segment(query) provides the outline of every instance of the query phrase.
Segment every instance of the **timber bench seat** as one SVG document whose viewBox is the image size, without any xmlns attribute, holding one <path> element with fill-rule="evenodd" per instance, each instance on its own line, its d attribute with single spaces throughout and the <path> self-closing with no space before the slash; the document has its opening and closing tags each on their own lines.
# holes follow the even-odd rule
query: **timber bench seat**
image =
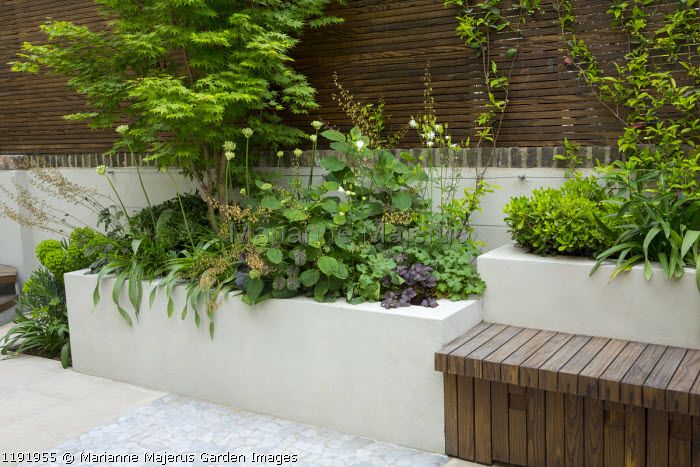
<svg viewBox="0 0 700 467">
<path fill-rule="evenodd" d="M 17 276 L 17 270 L 13 267 L 4 265 L 0 265 L 0 312 L 4 311 L 14 306 L 17 298 L 16 288 Z"/>
<path fill-rule="evenodd" d="M 444 375 L 446 453 L 453 456 L 486 464 L 496 461 L 529 466 L 592 466 L 699 467 L 700 461 L 700 350 L 682 348 L 516 327 L 499 324 L 481 323 L 435 354 L 435 369 Z"/>
</svg>

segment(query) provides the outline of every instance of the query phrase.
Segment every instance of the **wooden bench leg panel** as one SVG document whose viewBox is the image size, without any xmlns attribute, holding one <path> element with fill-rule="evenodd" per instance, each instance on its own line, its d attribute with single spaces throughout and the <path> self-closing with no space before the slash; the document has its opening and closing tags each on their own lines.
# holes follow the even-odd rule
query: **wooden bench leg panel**
<svg viewBox="0 0 700 467">
<path fill-rule="evenodd" d="M 492 451 L 491 432 L 491 383 L 487 381 L 479 379 L 474 379 L 474 397 L 475 405 L 474 409 L 475 417 L 475 439 L 476 461 L 480 463 L 489 464 L 493 463 Z"/>
<path fill-rule="evenodd" d="M 624 407 L 621 403 L 609 402 L 605 402 L 604 439 L 604 447 L 605 467 L 624 467 L 625 455 L 625 435 L 624 431 L 625 425 L 625 416 Z"/>
<path fill-rule="evenodd" d="M 645 447 L 646 441 L 645 410 L 641 407 L 627 405 L 625 408 L 625 467 L 646 467 L 646 451 Z"/>
<path fill-rule="evenodd" d="M 457 375 L 445 373 L 443 375 L 444 403 L 445 424 L 444 428 L 445 434 L 445 450 L 447 455 L 452 456 L 458 456 L 458 414 L 457 410 L 458 406 L 457 395 Z"/>
<path fill-rule="evenodd" d="M 569 394 L 565 394 L 565 465 L 568 467 L 584 467 L 584 408 L 583 397 Z"/>
<path fill-rule="evenodd" d="M 584 432 L 585 462 L 586 467 L 604 467 L 604 431 L 602 428 L 604 425 L 604 405 L 602 401 L 590 398 L 584 398 Z"/>
<path fill-rule="evenodd" d="M 700 417 L 694 415 L 693 420 L 693 428 L 692 451 L 692 467 L 700 467 Z"/>
<path fill-rule="evenodd" d="M 494 461 L 509 462 L 510 458 L 509 453 L 509 400 L 508 385 L 504 383 L 491 382 L 491 416 L 492 434 L 491 438 L 492 442 L 492 456 Z"/>
<path fill-rule="evenodd" d="M 565 452 L 565 442 L 564 431 L 565 423 L 564 394 L 547 391 L 545 392 L 546 410 L 545 418 L 546 422 L 546 461 L 548 467 L 560 467 L 564 466 Z"/>
<path fill-rule="evenodd" d="M 509 432 L 508 436 L 510 463 L 516 465 L 523 466 L 527 466 L 527 442 L 528 422 L 527 418 L 528 412 L 528 397 L 525 388 L 518 386 L 508 385 L 509 410 L 508 414 L 509 422 Z"/>
<path fill-rule="evenodd" d="M 647 409 L 647 416 L 646 447 L 647 464 L 650 466 L 669 467 L 668 460 L 668 435 L 669 421 L 667 412 L 654 409 Z"/>
<path fill-rule="evenodd" d="M 691 467 L 692 431 L 692 421 L 690 416 L 682 414 L 669 413 L 669 466 L 680 467 Z"/>
<path fill-rule="evenodd" d="M 475 453 L 475 428 L 474 405 L 474 381 L 472 377 L 457 376 L 457 383 L 458 407 L 458 431 L 459 429 L 458 440 L 459 448 L 458 450 L 460 458 L 472 461 L 476 460 Z"/>
<path fill-rule="evenodd" d="M 545 391 L 540 389 L 528 388 L 527 391 L 528 400 L 527 417 L 527 465 L 530 467 L 546 467 L 546 440 L 545 417 Z"/>
</svg>

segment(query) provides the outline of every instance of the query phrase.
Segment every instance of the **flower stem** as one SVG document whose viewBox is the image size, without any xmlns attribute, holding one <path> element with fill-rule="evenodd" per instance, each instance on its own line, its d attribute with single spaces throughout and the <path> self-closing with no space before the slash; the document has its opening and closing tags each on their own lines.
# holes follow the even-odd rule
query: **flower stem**
<svg viewBox="0 0 700 467">
<path fill-rule="evenodd" d="M 194 251 L 195 247 L 192 236 L 190 228 L 181 198 L 179 186 L 177 184 L 173 176 L 168 172 L 168 174 L 176 189 L 176 192 L 181 211 L 183 219 L 191 246 Z"/>
<path fill-rule="evenodd" d="M 104 177 L 106 178 L 112 190 L 116 196 L 126 217 L 127 217 L 129 223 L 131 226 L 131 219 L 119 194 L 109 176 Z"/>
<path fill-rule="evenodd" d="M 249 138 L 246 137 L 246 144 L 245 165 L 245 169 L 246 195 L 250 197 L 249 175 Z"/>
</svg>

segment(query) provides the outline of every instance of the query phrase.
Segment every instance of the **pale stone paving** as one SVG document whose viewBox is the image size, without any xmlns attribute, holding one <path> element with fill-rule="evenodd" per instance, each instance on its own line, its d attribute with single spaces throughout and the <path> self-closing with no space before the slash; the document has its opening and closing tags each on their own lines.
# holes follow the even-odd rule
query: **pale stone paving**
<svg viewBox="0 0 700 467">
<path fill-rule="evenodd" d="M 77 457 L 72 465 L 154 465 L 154 462 L 144 462 L 144 453 L 195 454 L 195 463 L 182 463 L 178 465 L 278 465 L 274 463 L 263 464 L 251 462 L 253 453 L 298 455 L 298 462 L 280 465 L 327 466 L 443 466 L 450 460 L 445 456 L 433 454 L 322 428 L 314 427 L 250 412 L 231 409 L 211 403 L 171 395 L 167 395 L 67 442 L 50 451 L 57 453 L 60 466 L 63 453 L 71 453 Z M 121 454 L 139 454 L 139 463 L 81 463 L 78 455 L 82 452 Z M 246 462 L 233 463 L 202 462 L 201 453 L 246 455 Z"/>
</svg>

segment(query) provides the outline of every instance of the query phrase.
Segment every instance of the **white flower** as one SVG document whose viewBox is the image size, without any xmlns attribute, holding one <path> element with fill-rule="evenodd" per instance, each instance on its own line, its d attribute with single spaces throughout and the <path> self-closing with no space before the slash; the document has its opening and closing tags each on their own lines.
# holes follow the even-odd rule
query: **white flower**
<svg viewBox="0 0 700 467">
<path fill-rule="evenodd" d="M 235 151 L 236 147 L 236 143 L 231 141 L 225 141 L 223 145 L 223 149 L 226 151 Z"/>
<path fill-rule="evenodd" d="M 225 151 L 225 153 L 224 153 L 227 160 L 228 161 L 230 161 L 235 158 L 235 154 L 234 151 Z"/>
<path fill-rule="evenodd" d="M 313 134 L 308 136 L 310 137 L 309 138 L 311 142 L 316 143 L 317 141 L 317 135 Z"/>
<path fill-rule="evenodd" d="M 312 127 L 317 130 L 321 130 L 320 129 L 323 125 L 323 123 L 319 121 L 312 121 L 311 124 Z"/>
<path fill-rule="evenodd" d="M 364 146 L 365 145 L 364 141 L 360 140 L 359 140 L 355 142 L 355 144 L 358 150 L 361 150 Z"/>
<path fill-rule="evenodd" d="M 345 193 L 345 189 L 341 186 L 338 188 L 338 192 L 343 193 Z"/>
<path fill-rule="evenodd" d="M 409 122 L 409 126 L 412 128 L 416 128 L 418 124 L 417 123 L 415 119 L 411 119 Z"/>
<path fill-rule="evenodd" d="M 242 130 L 241 131 L 245 138 L 250 138 L 253 134 L 253 130 L 250 128 L 245 128 Z"/>
<path fill-rule="evenodd" d="M 278 158 L 282 158 L 284 155 L 283 151 L 278 151 L 276 154 Z"/>
<path fill-rule="evenodd" d="M 129 130 L 129 126 L 125 124 L 118 126 L 115 131 L 119 134 L 124 134 Z"/>
<path fill-rule="evenodd" d="M 455 143 L 454 143 L 449 146 L 453 149 L 456 149 L 457 148 L 457 144 Z"/>
<path fill-rule="evenodd" d="M 302 150 L 297 148 L 293 152 L 296 157 L 300 157 L 303 153 L 303 151 Z"/>
<path fill-rule="evenodd" d="M 101 165 L 96 168 L 96 173 L 101 176 L 104 176 L 106 173 L 106 167 L 105 165 Z"/>
<path fill-rule="evenodd" d="M 431 131 L 426 134 L 426 138 L 429 140 L 433 140 L 435 137 L 435 133 L 432 131 Z"/>
<path fill-rule="evenodd" d="M 434 144 L 434 142 L 433 141 L 429 141 L 426 143 L 428 147 L 432 147 Z"/>
<path fill-rule="evenodd" d="M 443 129 L 442 126 L 443 125 L 437 124 L 435 127 L 435 131 L 439 133 L 441 133 Z"/>
</svg>

